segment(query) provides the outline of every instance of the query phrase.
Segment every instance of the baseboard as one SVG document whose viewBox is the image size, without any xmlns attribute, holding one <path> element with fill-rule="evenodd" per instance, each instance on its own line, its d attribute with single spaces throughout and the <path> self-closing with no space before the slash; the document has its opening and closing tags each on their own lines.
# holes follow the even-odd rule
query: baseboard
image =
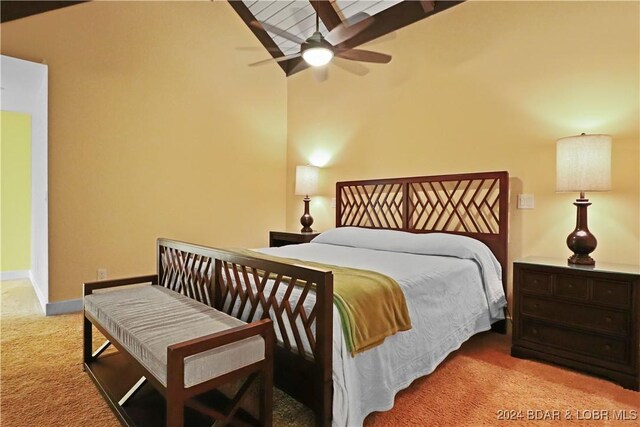
<svg viewBox="0 0 640 427">
<path fill-rule="evenodd" d="M 31 271 L 29 271 L 29 278 L 35 293 L 37 297 L 41 307 L 43 313 L 46 313 L 46 309 L 48 298 L 43 295 L 42 292 Z"/>
<path fill-rule="evenodd" d="M 30 277 L 30 271 L 28 270 L 17 270 L 15 271 L 4 271 L 0 272 L 0 280 L 12 280 L 29 279 Z"/>
<path fill-rule="evenodd" d="M 74 299 L 72 300 L 68 300 L 50 303 L 46 303 L 45 313 L 47 316 L 78 312 L 83 309 L 83 299 Z"/>
</svg>

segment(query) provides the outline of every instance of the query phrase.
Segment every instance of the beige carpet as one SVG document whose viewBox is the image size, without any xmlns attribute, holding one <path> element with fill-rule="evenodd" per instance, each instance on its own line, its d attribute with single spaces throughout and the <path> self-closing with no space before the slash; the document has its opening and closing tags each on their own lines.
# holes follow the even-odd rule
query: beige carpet
<svg viewBox="0 0 640 427">
<path fill-rule="evenodd" d="M 585 426 L 640 426 L 639 420 L 614 421 L 614 411 L 626 410 L 628 416 L 640 412 L 640 393 L 628 391 L 613 383 L 545 364 L 509 357 L 509 338 L 487 332 L 474 337 L 442 364 L 432 375 L 418 380 L 396 397 L 395 407 L 389 411 L 370 415 L 365 422 L 365 426 L 438 426 L 545 425 L 556 426 L 570 423 L 565 419 L 566 410 L 574 418 L 570 424 Z M 0 425 L 8 427 L 59 426 L 115 426 L 119 425 L 95 387 L 81 367 L 81 314 L 73 314 L 46 318 L 37 312 L 38 306 L 28 281 L 8 281 L 0 283 L 1 297 Z M 276 391 L 274 426 L 305 426 L 312 425 L 309 411 L 281 392 Z M 527 410 L 560 411 L 560 420 L 536 421 L 527 419 Z M 525 419 L 517 422 L 497 420 L 500 410 L 523 411 Z M 576 416 L 586 417 L 596 411 L 608 411 L 609 420 L 575 420 Z"/>
</svg>

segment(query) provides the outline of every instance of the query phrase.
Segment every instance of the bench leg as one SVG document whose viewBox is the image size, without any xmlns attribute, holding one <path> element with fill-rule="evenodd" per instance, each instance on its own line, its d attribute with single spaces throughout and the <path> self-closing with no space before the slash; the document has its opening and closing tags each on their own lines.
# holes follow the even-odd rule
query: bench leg
<svg viewBox="0 0 640 427">
<path fill-rule="evenodd" d="M 184 427 L 184 402 L 178 399 L 171 399 L 167 395 L 166 403 L 167 413 L 166 415 L 167 427 Z"/>
<path fill-rule="evenodd" d="M 260 425 L 264 427 L 272 427 L 273 398 L 273 368 L 272 364 L 268 364 L 262 375 L 260 399 Z"/>
<path fill-rule="evenodd" d="M 111 344 L 110 340 L 106 340 L 95 352 L 92 352 L 93 344 L 93 332 L 92 323 L 84 316 L 83 329 L 83 362 L 88 363 L 93 361 L 103 353 Z"/>
<path fill-rule="evenodd" d="M 92 324 L 87 318 L 83 316 L 84 321 L 83 324 L 83 362 L 88 363 L 93 360 L 92 355 Z"/>
</svg>

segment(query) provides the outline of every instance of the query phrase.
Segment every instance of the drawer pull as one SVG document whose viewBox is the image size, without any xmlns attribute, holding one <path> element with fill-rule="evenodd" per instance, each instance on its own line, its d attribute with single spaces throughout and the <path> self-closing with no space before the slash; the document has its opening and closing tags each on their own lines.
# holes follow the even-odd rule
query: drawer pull
<svg viewBox="0 0 640 427">
<path fill-rule="evenodd" d="M 607 292 L 608 295 L 611 295 L 612 294 L 612 290 L 610 289 L 608 289 Z"/>
<path fill-rule="evenodd" d="M 537 303 L 535 303 L 533 307 L 536 309 L 540 308 L 539 307 L 539 304 Z"/>
<path fill-rule="evenodd" d="M 605 319 L 607 323 L 611 323 L 612 322 L 612 318 L 609 316 L 608 315 Z"/>
<path fill-rule="evenodd" d="M 534 285 L 537 285 L 539 283 L 538 279 L 534 279 L 533 282 Z"/>
<path fill-rule="evenodd" d="M 571 289 L 573 288 L 573 284 L 568 284 L 568 288 Z"/>
<path fill-rule="evenodd" d="M 538 331 L 537 328 L 532 328 L 532 334 L 537 335 Z"/>
<path fill-rule="evenodd" d="M 608 344 L 607 343 L 604 347 L 606 351 L 610 351 L 611 350 L 611 346 Z"/>
</svg>

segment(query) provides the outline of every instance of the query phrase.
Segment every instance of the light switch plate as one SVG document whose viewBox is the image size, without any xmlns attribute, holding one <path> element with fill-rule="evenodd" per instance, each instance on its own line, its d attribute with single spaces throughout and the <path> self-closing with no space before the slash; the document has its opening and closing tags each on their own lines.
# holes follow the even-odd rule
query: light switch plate
<svg viewBox="0 0 640 427">
<path fill-rule="evenodd" d="M 519 194 L 517 197 L 517 208 L 520 209 L 533 209 L 534 207 L 534 195 L 532 194 Z"/>
</svg>

